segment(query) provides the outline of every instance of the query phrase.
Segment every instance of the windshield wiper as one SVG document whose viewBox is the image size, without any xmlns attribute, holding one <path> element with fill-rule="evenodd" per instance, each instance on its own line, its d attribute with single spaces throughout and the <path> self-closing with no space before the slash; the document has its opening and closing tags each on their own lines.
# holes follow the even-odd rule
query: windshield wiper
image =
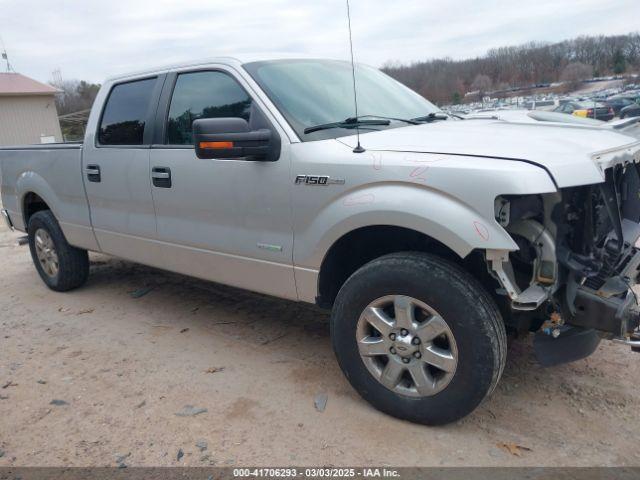
<svg viewBox="0 0 640 480">
<path fill-rule="evenodd" d="M 448 116 L 446 114 L 440 113 L 429 113 L 428 115 L 414 118 L 410 119 L 413 121 L 422 123 L 435 121 L 438 120 L 447 120 Z"/>
<path fill-rule="evenodd" d="M 307 134 L 323 130 L 338 128 L 346 128 L 344 129 L 356 128 L 362 126 L 369 126 L 378 125 L 385 126 L 390 124 L 390 120 L 385 119 L 373 120 L 363 120 L 361 118 L 351 117 L 342 121 L 323 124 L 305 128 L 303 133 Z"/>
<path fill-rule="evenodd" d="M 406 119 L 402 118 L 392 117 L 377 115 L 364 115 L 359 117 L 359 118 L 363 118 L 367 117 L 374 118 L 384 119 L 392 121 L 397 121 L 406 123 L 414 125 L 418 125 L 423 123 L 415 119 Z"/>
</svg>

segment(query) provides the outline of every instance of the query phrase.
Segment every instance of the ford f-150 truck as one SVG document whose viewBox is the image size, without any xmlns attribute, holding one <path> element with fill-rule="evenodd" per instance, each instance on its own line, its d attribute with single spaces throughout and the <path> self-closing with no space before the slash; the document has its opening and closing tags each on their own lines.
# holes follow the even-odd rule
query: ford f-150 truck
<svg viewBox="0 0 640 480">
<path fill-rule="evenodd" d="M 397 417 L 432 425 L 450 422 L 469 414 L 495 387 L 505 366 L 507 333 L 535 332 L 534 348 L 541 364 L 550 366 L 588 356 L 603 338 L 624 342 L 636 350 L 640 344 L 635 286 L 640 264 L 640 212 L 639 181 L 640 143 L 628 123 L 602 124 L 584 119 L 565 124 L 566 116 L 551 113 L 527 112 L 462 119 L 444 114 L 430 102 L 374 68 L 358 64 L 355 71 L 359 115 L 355 115 L 351 64 L 330 59 L 223 58 L 157 69 L 108 79 L 102 86 L 90 115 L 83 143 L 1 148 L 0 154 L 3 215 L 11 227 L 28 233 L 31 255 L 41 279 L 52 290 L 65 291 L 82 286 L 90 270 L 88 251 L 102 252 L 163 269 L 331 309 L 331 340 L 340 366 L 353 387 L 376 408 Z"/>
</svg>

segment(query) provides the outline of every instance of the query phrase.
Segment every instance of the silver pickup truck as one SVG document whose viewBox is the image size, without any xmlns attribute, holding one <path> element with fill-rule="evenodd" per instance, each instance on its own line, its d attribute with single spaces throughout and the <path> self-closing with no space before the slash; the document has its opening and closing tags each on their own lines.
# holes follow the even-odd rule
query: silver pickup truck
<svg viewBox="0 0 640 480">
<path fill-rule="evenodd" d="M 359 116 L 355 116 L 351 64 L 334 60 L 253 58 L 223 58 L 151 70 L 106 80 L 91 111 L 84 143 L 2 148 L 0 158 L 3 215 L 11 227 L 28 233 L 33 262 L 44 283 L 53 290 L 66 291 L 84 285 L 90 269 L 87 251 L 101 252 L 175 272 L 331 309 L 331 339 L 339 364 L 354 388 L 377 409 L 400 418 L 432 425 L 448 423 L 469 414 L 496 386 L 506 361 L 507 334 L 535 332 L 534 347 L 541 364 L 550 366 L 591 355 L 602 338 L 618 340 L 638 350 L 638 312 L 634 292 L 640 260 L 639 142 L 629 121 L 612 125 L 550 113 L 509 112 L 466 119 L 446 115 L 427 100 L 372 67 L 356 66 Z"/>
</svg>

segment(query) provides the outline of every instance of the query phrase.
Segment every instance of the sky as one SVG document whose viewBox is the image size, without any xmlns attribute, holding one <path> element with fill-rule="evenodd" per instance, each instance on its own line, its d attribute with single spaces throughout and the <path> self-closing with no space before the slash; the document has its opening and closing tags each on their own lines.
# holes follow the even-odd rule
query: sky
<svg viewBox="0 0 640 480">
<path fill-rule="evenodd" d="M 345 0 L 69 0 L 0 0 L 0 37 L 15 71 L 45 82 L 51 80 L 53 70 L 59 70 L 64 80 L 79 79 L 98 82 L 109 76 L 161 65 L 236 53 L 264 53 L 277 52 L 343 59 L 349 56 L 347 21 Z M 390 61 L 406 63 L 448 56 L 457 59 L 481 55 L 491 48 L 537 41 L 553 42 L 581 35 L 620 34 L 639 31 L 640 0 L 351 0 L 355 60 L 378 67 Z M 4 63 L 0 62 L 1 71 L 5 71 Z"/>
</svg>

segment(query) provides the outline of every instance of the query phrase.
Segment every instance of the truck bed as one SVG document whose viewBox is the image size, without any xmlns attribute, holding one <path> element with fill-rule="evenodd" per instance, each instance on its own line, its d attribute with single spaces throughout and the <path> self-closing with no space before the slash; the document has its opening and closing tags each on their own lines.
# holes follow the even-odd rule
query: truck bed
<svg viewBox="0 0 640 480">
<path fill-rule="evenodd" d="M 58 219 L 65 219 L 59 223 L 69 242 L 76 245 L 86 244 L 87 233 L 91 231 L 89 209 L 85 193 L 82 171 L 82 143 L 58 143 L 40 145 L 10 146 L 0 148 L 0 187 L 3 205 L 16 229 L 26 232 L 24 204 L 31 198 L 32 192 L 38 192 L 39 196 L 53 212 Z"/>
</svg>

